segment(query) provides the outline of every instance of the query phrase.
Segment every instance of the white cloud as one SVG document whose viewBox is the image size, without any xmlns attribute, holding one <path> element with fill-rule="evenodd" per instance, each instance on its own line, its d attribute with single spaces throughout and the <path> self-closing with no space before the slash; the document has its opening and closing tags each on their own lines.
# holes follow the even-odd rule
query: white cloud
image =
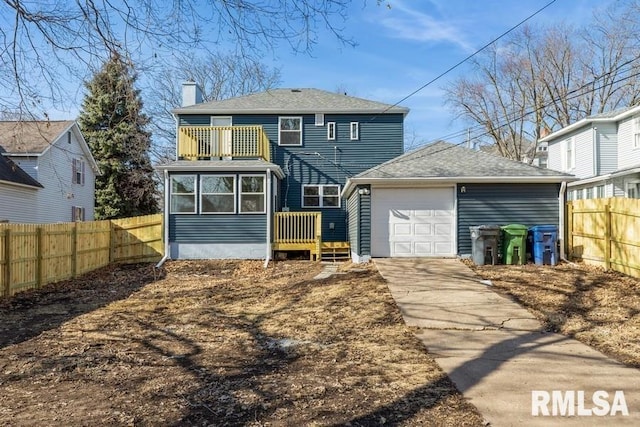
<svg viewBox="0 0 640 427">
<path fill-rule="evenodd" d="M 391 37 L 420 42 L 443 43 L 449 43 L 457 46 L 465 51 L 474 51 L 473 46 L 464 38 L 464 31 L 460 27 L 460 23 L 437 18 L 431 14 L 410 7 L 403 2 L 399 1 L 393 3 L 392 10 L 388 17 L 381 18 L 380 23 L 390 31 Z"/>
</svg>

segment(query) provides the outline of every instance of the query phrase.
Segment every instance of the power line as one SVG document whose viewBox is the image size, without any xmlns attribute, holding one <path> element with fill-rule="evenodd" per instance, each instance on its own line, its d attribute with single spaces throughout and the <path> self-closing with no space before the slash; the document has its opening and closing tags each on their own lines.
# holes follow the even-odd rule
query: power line
<svg viewBox="0 0 640 427">
<path fill-rule="evenodd" d="M 552 0 L 544 6 L 515 25 L 477 50 L 429 81 L 403 98 L 399 101 L 389 106 L 379 114 L 383 114 L 392 108 L 397 106 L 401 103 L 413 96 L 452 71 L 478 54 L 525 23 L 556 2 L 556 0 Z"/>
</svg>

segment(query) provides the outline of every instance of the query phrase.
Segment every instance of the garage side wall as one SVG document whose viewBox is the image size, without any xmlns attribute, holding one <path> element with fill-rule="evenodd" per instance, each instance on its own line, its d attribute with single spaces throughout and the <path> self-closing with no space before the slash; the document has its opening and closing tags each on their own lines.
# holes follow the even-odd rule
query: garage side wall
<svg viewBox="0 0 640 427">
<path fill-rule="evenodd" d="M 471 254 L 471 241 L 469 227 L 480 225 L 503 225 L 516 223 L 529 226 L 546 224 L 559 225 L 559 206 L 558 195 L 560 184 L 466 184 L 460 182 L 457 186 L 458 232 L 458 254 L 463 256 Z"/>
<path fill-rule="evenodd" d="M 370 186 L 358 186 L 350 196 L 347 201 L 348 221 L 348 234 L 353 262 L 365 262 L 370 259 L 371 249 L 371 205 Z"/>
</svg>

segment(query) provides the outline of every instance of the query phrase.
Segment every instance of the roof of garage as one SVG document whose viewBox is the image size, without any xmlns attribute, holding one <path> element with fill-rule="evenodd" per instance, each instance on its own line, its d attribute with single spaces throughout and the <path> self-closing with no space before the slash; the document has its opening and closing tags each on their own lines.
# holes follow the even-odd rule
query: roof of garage
<svg viewBox="0 0 640 427">
<path fill-rule="evenodd" d="M 420 148 L 402 155 L 350 178 L 344 190 L 344 194 L 348 195 L 355 184 L 364 183 L 405 183 L 430 181 L 437 182 L 494 182 L 498 183 L 523 182 L 553 182 L 572 181 L 576 179 L 573 175 L 531 165 L 480 151 L 469 149 L 462 146 L 440 141 Z"/>
</svg>

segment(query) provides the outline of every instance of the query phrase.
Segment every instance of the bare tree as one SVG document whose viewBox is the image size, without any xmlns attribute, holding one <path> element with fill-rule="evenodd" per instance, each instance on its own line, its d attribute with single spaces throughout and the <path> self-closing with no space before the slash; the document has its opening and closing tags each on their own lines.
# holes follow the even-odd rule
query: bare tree
<svg viewBox="0 0 640 427">
<path fill-rule="evenodd" d="M 496 145 L 497 151 L 503 156 L 518 160 L 531 159 L 542 129 L 556 130 L 587 116 L 621 107 L 636 105 L 640 99 L 640 89 L 636 62 L 640 57 L 637 20 L 633 19 L 636 3 L 623 7 L 615 3 L 605 14 L 596 14 L 593 23 L 582 29 L 559 24 L 535 28 L 528 26 L 520 28 L 499 44 L 493 45 L 472 61 L 473 74 L 458 79 L 445 88 L 447 102 L 457 115 L 474 125 L 475 135 L 483 135 L 486 142 Z"/>
<path fill-rule="evenodd" d="M 192 51 L 200 47 L 216 50 L 222 46 L 235 46 L 243 57 L 257 56 L 277 44 L 286 43 L 297 52 L 309 52 L 318 41 L 318 31 L 326 29 L 346 44 L 354 42 L 343 34 L 347 16 L 347 8 L 352 0 L 274 0 L 269 2 L 242 0 L 191 0 L 168 2 L 157 0 L 126 0 L 46 1 L 2 0 L 0 4 L 0 83 L 4 93 L 0 98 L 0 112 L 17 112 L 45 118 L 48 105 L 62 106 L 69 100 L 74 103 L 85 81 L 113 52 L 134 60 L 139 70 L 145 69 L 141 63 L 145 57 L 166 57 L 171 50 Z M 69 93 L 69 81 L 78 81 L 76 93 Z"/>
<path fill-rule="evenodd" d="M 151 129 L 154 136 L 152 155 L 155 162 L 162 163 L 175 158 L 175 122 L 170 110 L 181 106 L 181 83 L 185 81 L 195 81 L 203 91 L 203 101 L 213 101 L 253 93 L 275 87 L 280 81 L 280 72 L 257 60 L 230 53 L 210 53 L 203 57 L 194 58 L 190 53 L 176 54 L 174 63 L 167 64 L 157 73 L 146 101 L 147 114 L 151 117 Z"/>
</svg>

